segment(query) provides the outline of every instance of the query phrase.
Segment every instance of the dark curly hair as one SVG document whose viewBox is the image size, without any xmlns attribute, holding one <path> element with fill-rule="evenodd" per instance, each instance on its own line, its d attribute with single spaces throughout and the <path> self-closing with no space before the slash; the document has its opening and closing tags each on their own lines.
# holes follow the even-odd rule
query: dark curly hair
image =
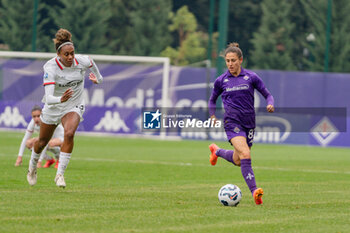
<svg viewBox="0 0 350 233">
<path fill-rule="evenodd" d="M 73 41 L 71 39 L 72 35 L 67 29 L 63 29 L 61 28 L 56 32 L 55 37 L 53 40 L 55 45 L 55 46 L 57 53 L 60 46 L 61 45 L 66 42 L 70 42 L 73 43 Z"/>
</svg>

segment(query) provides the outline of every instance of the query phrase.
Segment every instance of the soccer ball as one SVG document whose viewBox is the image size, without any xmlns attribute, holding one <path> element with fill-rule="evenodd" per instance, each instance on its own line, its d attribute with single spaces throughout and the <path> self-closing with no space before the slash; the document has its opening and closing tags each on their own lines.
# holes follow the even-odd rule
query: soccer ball
<svg viewBox="0 0 350 233">
<path fill-rule="evenodd" d="M 240 189 L 238 186 L 231 184 L 227 184 L 220 188 L 220 189 L 218 193 L 218 198 L 221 203 L 225 206 L 237 206 L 240 202 L 242 198 L 242 194 Z"/>
</svg>

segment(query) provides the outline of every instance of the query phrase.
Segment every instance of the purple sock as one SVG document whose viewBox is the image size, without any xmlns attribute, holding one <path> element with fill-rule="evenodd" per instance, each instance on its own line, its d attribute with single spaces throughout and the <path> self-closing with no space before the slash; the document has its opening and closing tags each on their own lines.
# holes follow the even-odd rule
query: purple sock
<svg viewBox="0 0 350 233">
<path fill-rule="evenodd" d="M 232 150 L 230 150 L 218 149 L 215 153 L 217 156 L 222 158 L 228 161 L 229 162 L 234 163 L 232 164 L 236 165 L 233 160 L 233 155 L 234 151 Z"/>
<path fill-rule="evenodd" d="M 256 183 L 254 173 L 251 164 L 251 159 L 241 159 L 241 172 L 243 177 L 249 188 L 252 194 L 256 187 Z"/>
</svg>

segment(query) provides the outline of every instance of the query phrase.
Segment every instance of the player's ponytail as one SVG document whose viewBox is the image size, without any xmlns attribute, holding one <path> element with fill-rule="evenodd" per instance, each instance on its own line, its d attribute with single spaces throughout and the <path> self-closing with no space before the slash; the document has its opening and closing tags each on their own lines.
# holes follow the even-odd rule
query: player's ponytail
<svg viewBox="0 0 350 233">
<path fill-rule="evenodd" d="M 64 29 L 60 28 L 55 35 L 55 38 L 53 39 L 55 46 L 57 52 L 60 52 L 59 51 L 63 46 L 67 44 L 72 44 L 73 46 L 73 41 L 71 39 L 72 35 L 71 34 L 68 30 Z"/>
<path fill-rule="evenodd" d="M 223 56 L 225 57 L 228 53 L 236 53 L 238 57 L 238 58 L 242 58 L 243 56 L 243 54 L 240 48 L 239 49 L 239 44 L 235 42 L 231 42 L 231 44 L 230 42 L 224 52 Z"/>
</svg>

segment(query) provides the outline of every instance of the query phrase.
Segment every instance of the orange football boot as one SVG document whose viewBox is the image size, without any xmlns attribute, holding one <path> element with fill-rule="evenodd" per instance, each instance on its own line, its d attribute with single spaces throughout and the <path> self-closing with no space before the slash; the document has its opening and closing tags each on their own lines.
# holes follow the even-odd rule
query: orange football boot
<svg viewBox="0 0 350 233">
<path fill-rule="evenodd" d="M 58 169 L 59 161 L 60 160 L 57 160 L 55 165 L 54 168 L 57 169 Z"/>
<path fill-rule="evenodd" d="M 218 156 L 214 153 L 220 148 L 215 144 L 214 143 L 210 145 L 209 144 L 209 148 L 211 152 L 209 160 L 211 164 L 211 165 L 215 166 L 216 165 Z"/>
<path fill-rule="evenodd" d="M 253 193 L 253 197 L 255 201 L 255 202 L 257 205 L 261 205 L 263 202 L 262 197 L 264 193 L 264 192 L 262 188 L 257 188 Z"/>
<path fill-rule="evenodd" d="M 55 159 L 49 159 L 51 160 L 47 160 L 44 166 L 43 167 L 45 168 L 49 168 L 54 162 L 55 164 Z"/>
</svg>

